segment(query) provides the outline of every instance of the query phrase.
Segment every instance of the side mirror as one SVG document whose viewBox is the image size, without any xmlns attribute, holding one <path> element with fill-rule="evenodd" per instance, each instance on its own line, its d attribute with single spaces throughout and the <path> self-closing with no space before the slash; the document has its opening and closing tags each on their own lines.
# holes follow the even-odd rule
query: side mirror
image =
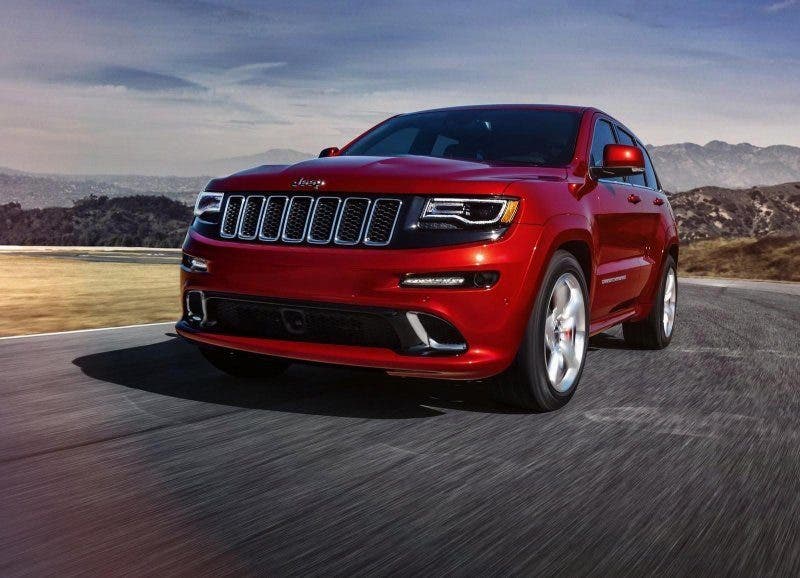
<svg viewBox="0 0 800 578">
<path fill-rule="evenodd" d="M 328 157 L 337 156 L 340 151 L 339 147 L 330 147 L 322 150 L 319 154 L 319 158 L 323 158 Z"/>
<path fill-rule="evenodd" d="M 627 176 L 644 173 L 645 169 L 643 152 L 635 146 L 616 144 L 609 144 L 604 147 L 603 156 L 603 165 L 589 168 L 590 176 L 595 179 L 606 177 L 612 177 Z"/>
</svg>

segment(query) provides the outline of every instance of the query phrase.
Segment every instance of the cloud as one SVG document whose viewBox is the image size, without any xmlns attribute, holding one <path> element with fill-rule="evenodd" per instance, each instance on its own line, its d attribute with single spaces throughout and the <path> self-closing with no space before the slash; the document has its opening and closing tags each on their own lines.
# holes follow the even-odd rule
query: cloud
<svg viewBox="0 0 800 578">
<path fill-rule="evenodd" d="M 791 7 L 797 5 L 798 0 L 785 0 L 773 3 L 765 7 L 764 10 L 769 13 L 773 13 L 781 11 Z"/>
<path fill-rule="evenodd" d="M 205 88 L 195 83 L 176 76 L 158 73 L 130 67 L 109 66 L 100 68 L 81 74 L 72 77 L 71 80 L 84 84 L 98 86 L 121 86 L 131 90 L 147 92 L 155 92 L 175 90 L 205 90 Z"/>
</svg>

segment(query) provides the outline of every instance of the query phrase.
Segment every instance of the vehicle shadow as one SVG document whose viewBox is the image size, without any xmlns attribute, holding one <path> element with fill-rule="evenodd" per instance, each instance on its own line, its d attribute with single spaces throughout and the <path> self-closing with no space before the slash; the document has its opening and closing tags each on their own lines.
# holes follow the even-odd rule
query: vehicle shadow
<svg viewBox="0 0 800 578">
<path fill-rule="evenodd" d="M 78 357 L 72 361 L 88 377 L 130 388 L 168 397 L 242 408 L 345 417 L 384 419 L 424 418 L 442 415 L 449 409 L 487 413 L 528 413 L 492 402 L 485 384 L 478 382 L 463 382 L 422 379 L 406 379 L 388 376 L 378 371 L 300 364 L 294 364 L 284 375 L 254 380 L 238 379 L 219 372 L 205 361 L 194 346 L 177 337 L 165 341 L 136 347 L 125 348 Z"/>
<path fill-rule="evenodd" d="M 596 351 L 602 349 L 613 349 L 634 350 L 635 348 L 625 342 L 622 332 L 621 326 L 615 326 L 613 328 L 591 337 L 589 341 L 589 351 Z"/>
</svg>

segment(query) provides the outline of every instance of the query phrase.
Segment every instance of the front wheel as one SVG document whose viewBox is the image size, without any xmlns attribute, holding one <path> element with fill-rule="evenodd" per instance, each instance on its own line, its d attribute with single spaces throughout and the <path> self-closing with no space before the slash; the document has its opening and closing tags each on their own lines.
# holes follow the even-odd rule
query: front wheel
<svg viewBox="0 0 800 578">
<path fill-rule="evenodd" d="M 662 349 L 668 346 L 672 338 L 675 321 L 677 302 L 677 275 L 675 262 L 672 256 L 667 256 L 661 274 L 659 289 L 650 313 L 647 318 L 636 322 L 623 323 L 623 335 L 626 343 L 633 347 L 649 349 Z"/>
<path fill-rule="evenodd" d="M 491 384 L 494 395 L 499 401 L 534 411 L 550 411 L 560 408 L 570 400 L 576 389 L 582 373 L 587 351 L 589 319 L 587 286 L 582 269 L 573 255 L 565 251 L 557 251 L 550 262 L 527 324 L 525 335 L 514 361 L 506 371 L 493 379 Z"/>
<path fill-rule="evenodd" d="M 284 360 L 230 349 L 201 347 L 200 351 L 207 361 L 220 371 L 239 378 L 254 379 L 267 379 L 283 374 L 288 368 L 290 363 Z"/>
</svg>

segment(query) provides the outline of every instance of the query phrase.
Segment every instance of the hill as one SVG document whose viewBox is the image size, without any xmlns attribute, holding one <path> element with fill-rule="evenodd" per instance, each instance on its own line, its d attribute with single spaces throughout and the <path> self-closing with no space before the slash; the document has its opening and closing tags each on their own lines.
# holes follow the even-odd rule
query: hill
<svg viewBox="0 0 800 578">
<path fill-rule="evenodd" d="M 648 147 L 655 166 L 664 189 L 670 191 L 683 191 L 703 186 L 714 186 L 728 188 L 742 188 L 775 184 L 800 180 L 800 148 L 786 145 L 778 145 L 761 148 L 747 143 L 731 144 L 720 141 L 712 141 L 703 146 L 692 143 L 685 143 Z"/>
<path fill-rule="evenodd" d="M 204 188 L 209 179 L 205 177 L 155 177 L 128 175 L 36 175 L 17 172 L 12 174 L 0 172 L 0 204 L 16 202 L 23 208 L 60 207 L 71 207 L 73 202 L 92 195 L 113 198 L 140 194 L 164 196 L 192 205 L 198 192 Z"/>
<path fill-rule="evenodd" d="M 118 198 L 101 197 L 91 197 L 77 201 L 72 207 L 58 207 L 23 209 L 18 202 L 0 205 L 0 244 L 21 245 L 108 246 L 180 247 L 192 218 L 192 209 L 185 204 L 163 196 L 138 195 Z"/>
<path fill-rule="evenodd" d="M 722 238 L 759 238 L 768 236 L 800 234 L 800 182 L 764 187 L 753 187 L 745 190 L 727 189 L 716 187 L 703 187 L 671 195 L 670 201 L 678 221 L 682 241 Z"/>
<path fill-rule="evenodd" d="M 316 157 L 317 155 L 290 149 L 270 149 L 262 153 L 251 155 L 207 161 L 197 166 L 194 171 L 188 169 L 185 174 L 197 174 L 226 175 L 243 170 L 262 165 L 286 165 L 293 164 Z"/>
</svg>

